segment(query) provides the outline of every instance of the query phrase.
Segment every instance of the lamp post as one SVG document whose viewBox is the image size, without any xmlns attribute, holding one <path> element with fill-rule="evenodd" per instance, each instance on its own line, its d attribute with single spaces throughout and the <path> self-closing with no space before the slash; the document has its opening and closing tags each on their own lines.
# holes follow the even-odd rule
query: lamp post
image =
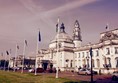
<svg viewBox="0 0 118 83">
<path fill-rule="evenodd" d="M 58 65 L 59 67 L 58 63 L 59 65 L 58 61 L 59 51 L 59 44 L 58 46 L 59 42 L 57 38 L 57 52 L 56 59 L 57 57 L 56 66 L 56 78 L 58 78 L 58 74 L 59 72 L 58 69 L 59 71 Z"/>
<path fill-rule="evenodd" d="M 93 73 L 92 68 L 93 70 L 92 61 L 92 46 L 89 51 L 90 51 L 91 61 L 91 83 L 93 83 Z"/>
</svg>

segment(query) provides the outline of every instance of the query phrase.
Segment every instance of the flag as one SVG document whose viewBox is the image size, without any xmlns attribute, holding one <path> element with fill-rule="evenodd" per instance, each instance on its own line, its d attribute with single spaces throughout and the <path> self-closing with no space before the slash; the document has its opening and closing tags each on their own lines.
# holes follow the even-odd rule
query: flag
<svg viewBox="0 0 118 83">
<path fill-rule="evenodd" d="M 19 49 L 19 46 L 17 44 L 17 49 Z"/>
<path fill-rule="evenodd" d="M 41 41 L 41 37 L 40 32 L 39 30 L 39 43 Z"/>
<path fill-rule="evenodd" d="M 108 29 L 108 25 L 106 25 L 106 29 Z"/>
<path fill-rule="evenodd" d="M 58 24 L 56 24 L 56 32 L 58 32 Z"/>
<path fill-rule="evenodd" d="M 89 51 L 90 53 L 91 58 L 92 56 L 92 46 Z"/>
<path fill-rule="evenodd" d="M 25 40 L 25 44 L 27 47 L 27 40 Z"/>
<path fill-rule="evenodd" d="M 6 51 L 7 55 L 9 55 L 9 53 L 10 52 Z"/>
</svg>

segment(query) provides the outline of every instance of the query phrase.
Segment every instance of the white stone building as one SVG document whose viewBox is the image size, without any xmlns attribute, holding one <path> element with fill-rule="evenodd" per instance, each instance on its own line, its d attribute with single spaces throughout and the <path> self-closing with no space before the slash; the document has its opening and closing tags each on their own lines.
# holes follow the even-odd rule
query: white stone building
<svg viewBox="0 0 118 83">
<path fill-rule="evenodd" d="M 63 23 L 62 23 L 60 28 L 59 26 L 57 33 L 55 37 L 50 43 L 48 48 L 46 49 L 42 49 L 40 50 L 38 55 L 36 59 L 37 65 L 37 67 L 43 67 L 47 68 L 52 66 L 55 67 L 60 67 L 58 68 L 62 71 L 68 70 L 72 70 L 77 71 L 79 67 L 83 67 L 90 68 L 91 66 L 91 64 L 90 59 L 91 61 L 90 53 L 89 51 L 92 46 L 93 55 L 92 58 L 93 62 L 93 66 L 92 64 L 94 70 L 101 70 L 102 74 L 103 73 L 113 72 L 114 70 L 118 70 L 118 29 L 113 30 L 104 32 L 100 34 L 100 40 L 99 42 L 94 44 L 90 44 L 83 46 L 81 45 L 82 43 L 81 31 L 80 26 L 78 21 L 76 19 L 75 24 L 75 25 L 73 29 L 73 38 L 69 37 L 69 36 L 65 31 L 65 27 Z"/>
</svg>

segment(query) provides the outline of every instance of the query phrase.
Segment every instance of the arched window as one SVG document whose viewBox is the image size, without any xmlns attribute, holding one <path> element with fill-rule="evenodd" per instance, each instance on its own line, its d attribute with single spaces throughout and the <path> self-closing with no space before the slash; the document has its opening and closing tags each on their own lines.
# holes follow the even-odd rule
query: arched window
<svg viewBox="0 0 118 83">
<path fill-rule="evenodd" d="M 87 68 L 91 67 L 90 66 L 89 63 L 89 59 L 87 59 Z"/>
<path fill-rule="evenodd" d="M 106 48 L 106 54 L 109 55 L 110 53 L 110 48 Z"/>
<path fill-rule="evenodd" d="M 97 66 L 99 69 L 100 65 L 100 60 L 99 59 L 95 60 L 97 61 Z"/>
<path fill-rule="evenodd" d="M 118 54 L 118 47 L 115 47 L 115 54 Z"/>
<path fill-rule="evenodd" d="M 92 67 L 95 67 L 94 63 L 94 59 L 92 59 Z"/>
<path fill-rule="evenodd" d="M 116 68 L 118 68 L 118 57 L 115 58 L 116 64 Z"/>
<path fill-rule="evenodd" d="M 69 59 L 67 59 L 65 60 L 66 64 L 66 67 L 68 67 L 69 61 Z"/>
<path fill-rule="evenodd" d="M 76 59 L 75 62 L 75 67 L 77 67 L 77 63 L 78 64 Z"/>
<path fill-rule="evenodd" d="M 96 56 L 99 56 L 99 52 L 100 51 L 96 50 Z"/>
<path fill-rule="evenodd" d="M 108 67 L 111 67 L 111 59 L 109 58 L 107 58 L 108 62 L 107 66 L 108 64 Z"/>
<path fill-rule="evenodd" d="M 83 68 L 86 68 L 86 60 L 84 58 L 82 61 Z"/>
<path fill-rule="evenodd" d="M 70 67 L 73 67 L 73 60 L 71 60 Z"/>
</svg>

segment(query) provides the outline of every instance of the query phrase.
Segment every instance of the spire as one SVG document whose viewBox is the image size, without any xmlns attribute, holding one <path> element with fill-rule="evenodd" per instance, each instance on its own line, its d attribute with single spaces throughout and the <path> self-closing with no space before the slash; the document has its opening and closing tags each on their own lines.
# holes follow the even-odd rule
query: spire
<svg viewBox="0 0 118 83">
<path fill-rule="evenodd" d="M 76 20 L 74 25 L 73 34 L 73 39 L 76 40 L 82 41 L 81 34 L 80 26 L 78 20 Z"/>
<path fill-rule="evenodd" d="M 73 25 L 77 28 L 81 28 L 80 27 L 78 20 L 76 20 L 75 23 L 75 25 Z"/>
</svg>

